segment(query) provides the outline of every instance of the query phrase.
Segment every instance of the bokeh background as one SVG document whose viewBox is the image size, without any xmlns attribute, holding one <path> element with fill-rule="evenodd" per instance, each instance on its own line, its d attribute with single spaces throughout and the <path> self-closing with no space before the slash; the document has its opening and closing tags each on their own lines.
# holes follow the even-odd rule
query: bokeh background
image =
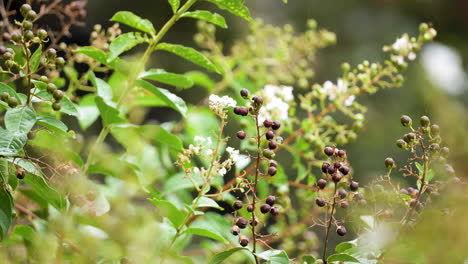
<svg viewBox="0 0 468 264">
<path fill-rule="evenodd" d="M 405 131 L 399 125 L 399 117 L 403 114 L 407 114 L 417 121 L 422 114 L 430 116 L 433 122 L 441 125 L 443 137 L 451 150 L 451 158 L 459 176 L 463 176 L 468 168 L 464 163 L 468 157 L 468 142 L 465 138 L 468 134 L 468 84 L 467 80 L 468 42 L 468 0 L 370 0 L 366 1 L 318 0 L 289 0 L 289 4 L 283 4 L 281 0 L 247 0 L 246 4 L 250 9 L 253 17 L 263 19 L 266 23 L 278 26 L 291 23 L 297 31 L 306 30 L 306 19 L 315 18 L 320 26 L 337 34 L 337 45 L 319 51 L 315 77 L 313 81 L 319 83 L 329 80 L 335 81 L 340 72 L 340 64 L 345 61 L 355 65 L 365 60 L 382 62 L 386 56 L 382 51 L 382 45 L 393 43 L 396 37 L 405 32 L 417 36 L 418 25 L 422 22 L 432 23 L 438 32 L 436 41 L 426 46 L 415 62 L 411 63 L 406 75 L 407 80 L 401 88 L 380 91 L 375 95 L 358 98 L 363 104 L 369 107 L 365 128 L 359 133 L 357 141 L 348 146 L 354 169 L 361 174 L 356 176 L 364 181 L 371 181 L 374 176 L 384 171 L 383 162 L 385 157 L 391 156 L 403 162 L 403 157 L 398 157 L 402 152 L 397 149 L 394 143 Z M 94 24 L 111 25 L 108 19 L 118 10 L 130 10 L 151 20 L 157 27 L 162 25 L 169 17 L 171 10 L 166 0 L 149 1 L 145 0 L 122 1 L 108 0 L 91 0 L 88 4 L 87 28 L 76 28 L 73 33 L 78 42 L 86 42 Z M 226 30 L 218 30 L 217 38 L 224 42 L 226 52 L 235 40 L 247 34 L 248 30 L 247 22 L 226 13 L 225 17 L 230 28 Z M 195 46 L 192 37 L 196 31 L 196 25 L 190 20 L 181 20 L 168 35 L 166 41 L 182 43 Z M 156 65 L 163 64 L 168 68 L 179 72 L 185 70 L 186 65 L 163 57 L 159 57 L 151 62 Z M 188 101 L 200 99 L 199 91 L 189 91 L 180 95 Z M 202 1 L 197 7 L 212 9 L 217 12 L 225 13 Z M 155 111 L 152 117 L 156 119 L 163 115 L 161 111 Z"/>
</svg>

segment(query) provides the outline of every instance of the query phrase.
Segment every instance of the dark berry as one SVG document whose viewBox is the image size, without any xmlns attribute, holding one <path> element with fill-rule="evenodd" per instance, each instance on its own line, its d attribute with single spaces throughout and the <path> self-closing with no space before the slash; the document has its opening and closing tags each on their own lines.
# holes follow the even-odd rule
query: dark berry
<svg viewBox="0 0 468 264">
<path fill-rule="evenodd" d="M 355 193 L 353 197 L 353 199 L 358 200 L 362 200 L 363 198 L 363 197 L 362 193 L 358 193 L 360 192 L 356 193 Z"/>
<path fill-rule="evenodd" d="M 324 179 L 320 179 L 317 181 L 317 185 L 320 189 L 324 189 L 326 187 L 327 183 L 328 182 Z"/>
<path fill-rule="evenodd" d="M 345 227 L 343 226 L 339 226 L 336 231 L 338 235 L 342 236 L 346 235 L 347 231 Z"/>
<path fill-rule="evenodd" d="M 398 139 L 396 142 L 397 147 L 398 147 L 402 149 L 406 147 L 406 143 L 405 140 L 401 139 Z"/>
<path fill-rule="evenodd" d="M 450 151 L 448 147 L 442 147 L 440 151 L 442 156 L 447 158 L 449 154 Z"/>
<path fill-rule="evenodd" d="M 240 210 L 243 206 L 243 202 L 239 200 L 235 200 L 237 201 L 235 201 L 234 200 L 233 207 L 235 210 Z"/>
<path fill-rule="evenodd" d="M 252 100 L 256 106 L 259 106 L 263 104 L 263 98 L 260 96 L 254 96 L 253 95 Z"/>
<path fill-rule="evenodd" d="M 237 137 L 242 140 L 246 138 L 246 133 L 243 131 L 238 131 L 236 134 Z"/>
<path fill-rule="evenodd" d="M 20 167 L 16 169 L 16 177 L 21 180 L 22 179 L 26 178 L 25 177 L 25 173 L 26 174 L 24 169 Z"/>
<path fill-rule="evenodd" d="M 346 156 L 346 152 L 344 150 L 340 150 L 337 152 L 337 156 L 343 158 Z"/>
<path fill-rule="evenodd" d="M 430 128 L 431 130 L 431 134 L 432 136 L 439 135 L 440 131 L 440 127 L 438 125 L 434 124 L 433 125 L 432 124 Z"/>
<path fill-rule="evenodd" d="M 385 162 L 385 167 L 389 169 L 394 167 L 395 165 L 395 163 L 393 159 L 389 157 L 387 159 L 386 157 L 384 164 Z"/>
<path fill-rule="evenodd" d="M 345 166 L 341 166 L 343 167 L 339 168 L 339 171 L 344 175 L 348 175 L 350 170 L 349 167 Z"/>
<path fill-rule="evenodd" d="M 327 169 L 328 174 L 332 174 L 336 172 L 336 168 L 334 166 L 330 165 Z"/>
<path fill-rule="evenodd" d="M 321 197 L 317 198 L 315 202 L 316 202 L 317 206 L 322 207 L 324 207 L 326 204 L 326 202 L 324 198 L 319 198 Z"/>
<path fill-rule="evenodd" d="M 236 236 L 239 235 L 240 232 L 240 228 L 236 225 L 235 225 L 231 227 L 231 233 Z"/>
<path fill-rule="evenodd" d="M 62 99 L 64 96 L 63 92 L 61 90 L 57 90 L 53 92 L 53 98 L 58 101 Z"/>
<path fill-rule="evenodd" d="M 348 208 L 349 206 L 349 202 L 347 201 L 343 201 L 340 203 L 340 207 L 344 209 Z"/>
<path fill-rule="evenodd" d="M 279 214 L 279 208 L 275 207 L 271 207 L 270 213 L 274 216 L 278 216 Z"/>
<path fill-rule="evenodd" d="M 257 226 L 259 222 L 258 221 L 256 218 L 252 218 L 249 220 L 249 224 L 252 226 Z"/>
<path fill-rule="evenodd" d="M 1 45 L 0 46 L 0 55 L 4 54 L 6 51 L 6 50 L 5 46 Z"/>
<path fill-rule="evenodd" d="M 342 175 L 338 172 L 336 172 L 332 174 L 332 180 L 336 183 L 337 183 L 342 179 Z"/>
<path fill-rule="evenodd" d="M 247 220 L 245 218 L 241 217 L 237 219 L 236 224 L 239 228 L 244 229 L 247 225 Z"/>
<path fill-rule="evenodd" d="M 33 131 L 29 131 L 27 134 L 28 139 L 34 139 L 36 135 L 37 134 Z"/>
<path fill-rule="evenodd" d="M 334 164 L 334 166 L 337 170 L 338 169 L 342 166 L 342 162 L 338 161 L 337 160 Z"/>
<path fill-rule="evenodd" d="M 235 114 L 242 116 L 247 116 L 249 111 L 248 110 L 246 107 L 239 106 L 235 106 L 233 110 Z"/>
<path fill-rule="evenodd" d="M 249 91 L 247 89 L 243 88 L 242 90 L 241 88 L 240 94 L 243 98 L 247 99 L 249 96 Z"/>
<path fill-rule="evenodd" d="M 277 173 L 277 168 L 275 167 L 269 167 L 268 171 L 268 175 L 273 176 Z"/>
<path fill-rule="evenodd" d="M 272 126 L 273 122 L 271 120 L 267 119 L 265 119 L 263 123 L 263 124 L 266 128 L 270 128 Z"/>
<path fill-rule="evenodd" d="M 400 119 L 401 124 L 405 127 L 410 126 L 411 126 L 412 122 L 412 120 L 409 116 L 405 115 L 402 115 Z"/>
<path fill-rule="evenodd" d="M 11 40 L 11 35 L 8 33 L 6 32 L 2 34 L 2 40 L 5 42 L 7 42 Z"/>
<path fill-rule="evenodd" d="M 264 214 L 268 213 L 271 209 L 271 206 L 268 204 L 262 204 L 260 208 L 260 211 Z"/>
<path fill-rule="evenodd" d="M 78 11 L 77 15 L 77 19 L 80 20 L 84 20 L 82 19 L 86 18 L 87 15 L 87 11 L 83 9 L 82 9 Z"/>
<path fill-rule="evenodd" d="M 241 235 L 239 238 L 239 242 L 242 247 L 246 247 L 249 243 L 249 239 L 245 236 Z"/>
<path fill-rule="evenodd" d="M 274 137 L 274 132 L 272 131 L 267 131 L 265 135 L 266 139 L 268 140 L 272 140 Z"/>
<path fill-rule="evenodd" d="M 321 169 L 323 173 L 327 173 L 328 166 L 329 167 L 331 166 L 330 163 L 326 162 L 325 161 L 322 165 Z"/>
<path fill-rule="evenodd" d="M 425 116 L 422 116 L 420 119 L 420 123 L 422 127 L 428 127 L 430 125 L 430 121 L 429 117 Z"/>
<path fill-rule="evenodd" d="M 271 206 L 273 206 L 275 204 L 276 198 L 275 196 L 271 195 L 266 198 L 266 203 Z"/>
<path fill-rule="evenodd" d="M 252 204 L 248 204 L 247 207 L 247 211 L 249 212 L 253 212 L 254 208 Z"/>
<path fill-rule="evenodd" d="M 350 184 L 350 190 L 353 191 L 357 191 L 359 188 L 359 183 L 354 181 L 353 180 Z"/>
<path fill-rule="evenodd" d="M 7 102 L 10 97 L 9 93 L 5 92 L 1 92 L 3 93 L 0 93 L 0 98 L 1 100 Z"/>
<path fill-rule="evenodd" d="M 8 105 L 12 108 L 14 108 L 19 104 L 17 98 L 15 97 L 10 97 L 7 101 Z"/>
<path fill-rule="evenodd" d="M 358 201 L 358 204 L 361 206 L 366 206 L 367 205 L 367 201 L 364 199 L 362 199 Z"/>
<path fill-rule="evenodd" d="M 324 152 L 327 156 L 332 156 L 334 153 L 334 149 L 331 147 L 325 147 Z"/>
<path fill-rule="evenodd" d="M 57 111 L 61 110 L 61 104 L 58 102 L 54 102 L 52 105 L 52 109 L 55 111 Z"/>
<path fill-rule="evenodd" d="M 345 190 L 341 189 L 338 191 L 338 194 L 342 200 L 343 199 L 346 198 L 347 194 L 347 192 Z"/>
<path fill-rule="evenodd" d="M 269 149 L 276 149 L 278 144 L 276 141 L 272 140 L 270 140 L 268 145 Z"/>
<path fill-rule="evenodd" d="M 281 125 L 280 121 L 276 120 L 272 122 L 272 126 L 271 126 L 273 130 L 278 130 L 281 126 Z"/>
<path fill-rule="evenodd" d="M 276 161 L 272 160 L 270 160 L 269 163 L 269 167 L 273 167 L 277 168 L 278 165 Z"/>
</svg>

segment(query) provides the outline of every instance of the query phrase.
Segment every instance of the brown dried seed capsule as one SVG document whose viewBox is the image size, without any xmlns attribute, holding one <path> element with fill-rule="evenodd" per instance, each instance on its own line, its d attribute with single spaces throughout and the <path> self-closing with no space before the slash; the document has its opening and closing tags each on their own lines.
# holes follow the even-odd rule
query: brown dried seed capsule
<svg viewBox="0 0 468 264">
<path fill-rule="evenodd" d="M 326 162 L 325 161 L 322 165 L 321 169 L 323 173 L 327 173 L 327 169 L 330 165 L 330 163 Z"/>
<path fill-rule="evenodd" d="M 239 228 L 244 229 L 247 225 L 247 220 L 245 218 L 241 217 L 236 220 L 236 224 Z"/>
<path fill-rule="evenodd" d="M 317 206 L 322 207 L 324 207 L 326 204 L 326 202 L 324 198 L 319 198 L 321 197 L 317 198 L 315 202 L 316 202 Z"/>
<path fill-rule="evenodd" d="M 239 242 L 242 247 L 246 247 L 249 243 L 249 239 L 246 236 L 242 235 L 239 238 Z"/>
<path fill-rule="evenodd" d="M 278 145 L 276 141 L 272 140 L 270 140 L 268 145 L 269 149 L 276 149 Z"/>
<path fill-rule="evenodd" d="M 261 213 L 265 214 L 267 213 L 271 210 L 271 206 L 268 204 L 262 204 L 260 208 Z"/>
<path fill-rule="evenodd" d="M 336 231 L 338 235 L 342 236 L 346 235 L 347 231 L 345 227 L 343 226 L 339 226 Z"/>
<path fill-rule="evenodd" d="M 339 197 L 342 199 L 346 198 L 347 194 L 347 193 L 344 189 L 340 189 L 338 192 Z"/>
<path fill-rule="evenodd" d="M 350 190 L 353 191 L 357 191 L 359 188 L 359 183 L 355 181 L 352 181 L 350 184 Z"/>
<path fill-rule="evenodd" d="M 332 156 L 334 153 L 334 149 L 331 147 L 325 147 L 324 152 L 327 156 Z"/>
<path fill-rule="evenodd" d="M 263 123 L 263 124 L 266 128 L 270 128 L 271 127 L 273 123 L 272 120 L 266 119 L 265 119 Z"/>
<path fill-rule="evenodd" d="M 246 99 L 249 97 L 249 93 L 250 94 L 248 90 L 244 88 L 243 87 L 240 91 L 240 95 L 244 98 Z"/>
<path fill-rule="evenodd" d="M 16 170 L 16 177 L 21 180 L 22 179 L 26 178 L 25 177 L 25 170 L 23 168 L 19 167 Z"/>
<path fill-rule="evenodd" d="M 270 211 L 270 213 L 274 216 L 278 216 L 279 214 L 279 208 L 275 207 L 272 207 Z"/>
<path fill-rule="evenodd" d="M 281 126 L 281 125 L 280 121 L 276 120 L 272 122 L 272 126 L 271 126 L 273 130 L 278 130 Z"/>
<path fill-rule="evenodd" d="M 328 182 L 324 179 L 320 179 L 317 181 L 317 185 L 320 189 L 324 189 L 326 187 L 327 183 Z"/>
<path fill-rule="evenodd" d="M 267 131 L 265 135 L 266 139 L 268 140 L 272 140 L 274 137 L 274 132 L 272 131 Z"/>
<path fill-rule="evenodd" d="M 236 211 L 237 210 L 241 209 L 243 206 L 243 202 L 239 200 L 236 200 L 235 202 L 234 200 L 233 207 Z"/>
<path fill-rule="evenodd" d="M 242 140 L 246 138 L 246 133 L 243 131 L 238 131 L 236 134 L 237 137 Z"/>
<path fill-rule="evenodd" d="M 275 204 L 276 198 L 275 196 L 271 195 L 266 198 L 266 203 L 271 206 L 273 206 Z"/>
<path fill-rule="evenodd" d="M 332 180 L 336 183 L 337 183 L 342 179 L 342 175 L 338 172 L 336 172 L 332 174 Z"/>
<path fill-rule="evenodd" d="M 240 228 L 236 225 L 235 225 L 231 227 L 231 233 L 236 236 L 239 235 L 240 232 Z"/>
<path fill-rule="evenodd" d="M 249 212 L 253 212 L 254 210 L 254 208 L 252 204 L 248 204 L 247 207 L 247 211 Z"/>
<path fill-rule="evenodd" d="M 277 168 L 273 167 L 269 167 L 268 172 L 268 173 L 270 176 L 274 176 L 277 172 Z"/>
<path fill-rule="evenodd" d="M 348 175 L 350 170 L 347 166 L 343 166 L 338 170 L 344 175 Z"/>
</svg>

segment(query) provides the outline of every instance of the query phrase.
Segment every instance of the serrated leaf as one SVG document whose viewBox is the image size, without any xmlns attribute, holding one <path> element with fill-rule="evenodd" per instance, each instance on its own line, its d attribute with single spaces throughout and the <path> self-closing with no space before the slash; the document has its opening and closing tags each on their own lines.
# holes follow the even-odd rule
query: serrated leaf
<svg viewBox="0 0 468 264">
<path fill-rule="evenodd" d="M 175 205 L 170 202 L 165 200 L 161 200 L 154 198 L 153 199 L 149 199 L 150 202 L 158 208 L 163 216 L 166 217 L 171 221 L 175 228 L 176 228 L 180 227 L 183 223 L 185 217 L 184 213 L 179 210 Z"/>
<path fill-rule="evenodd" d="M 12 221 L 13 200 L 10 193 L 5 189 L 2 187 L 0 187 L 0 232 L 0 240 L 3 240 L 4 238 L 7 234 Z"/>
<path fill-rule="evenodd" d="M 53 131 L 60 133 L 68 134 L 67 132 L 68 128 L 63 122 L 59 120 L 54 117 L 50 116 L 41 116 L 37 117 L 37 123 Z"/>
<path fill-rule="evenodd" d="M 17 154 L 25 145 L 27 141 L 27 137 L 26 134 L 21 134 L 15 135 L 11 133 L 7 130 L 0 128 L 0 155 L 5 156 L 11 156 Z"/>
<path fill-rule="evenodd" d="M 5 126 L 7 130 L 13 134 L 27 134 L 32 128 L 36 122 L 36 114 L 34 110 L 31 106 L 24 106 L 26 107 L 10 109 L 6 112 L 5 117 Z"/>
<path fill-rule="evenodd" d="M 31 72 L 35 72 L 38 68 L 40 64 L 42 52 L 42 45 L 39 45 L 39 46 L 32 55 L 30 61 L 30 68 Z"/>
<path fill-rule="evenodd" d="M 140 79 L 154 80 L 155 81 L 183 88 L 188 88 L 192 87 L 193 83 L 192 80 L 187 77 L 183 75 L 172 73 L 166 72 L 165 70 L 161 69 L 151 69 L 149 70 L 141 73 L 139 76 Z"/>
<path fill-rule="evenodd" d="M 288 264 L 290 263 L 289 259 L 287 255 L 284 251 L 280 250 L 267 250 L 256 255 L 260 258 L 263 259 L 270 261 L 267 263 L 274 264 Z"/>
<path fill-rule="evenodd" d="M 138 16 L 131 12 L 127 11 L 118 11 L 110 20 L 110 21 L 117 22 L 124 24 L 152 35 L 154 35 L 156 32 L 153 25 L 148 19 L 144 19 Z"/>
<path fill-rule="evenodd" d="M 101 117 L 105 126 L 119 124 L 126 123 L 125 119 L 123 119 L 120 115 L 119 111 L 115 108 L 105 103 L 103 98 L 96 96 L 95 99 L 96 105 L 98 108 L 101 115 Z"/>
<path fill-rule="evenodd" d="M 210 198 L 206 197 L 201 197 L 198 201 L 196 207 L 197 208 L 208 207 L 215 208 L 220 210 L 224 210 L 224 208 L 223 208 L 217 204 L 217 202 Z"/>
<path fill-rule="evenodd" d="M 114 68 L 119 64 L 120 64 L 120 59 L 118 58 L 112 61 L 108 62 L 108 54 L 103 51 L 91 46 L 84 46 L 86 47 L 81 47 L 78 49 L 74 50 L 74 52 L 80 53 L 85 55 L 91 58 L 100 63 L 109 67 Z"/>
<path fill-rule="evenodd" d="M 213 3 L 217 5 L 219 8 L 224 9 L 235 15 L 240 17 L 250 22 L 252 21 L 249 10 L 244 4 L 244 0 L 206 0 Z"/>
<path fill-rule="evenodd" d="M 360 261 L 352 256 L 347 254 L 341 253 L 337 254 L 334 254 L 330 256 L 327 258 L 327 262 L 329 263 L 337 261 L 352 262 L 356 263 L 360 263 Z"/>
<path fill-rule="evenodd" d="M 177 55 L 198 65 L 216 73 L 220 73 L 219 70 L 211 61 L 198 51 L 192 48 L 174 44 L 165 43 L 161 43 L 156 46 L 156 50 L 163 50 Z"/>
<path fill-rule="evenodd" d="M 225 242 L 226 240 L 221 236 L 207 229 L 201 228 L 187 228 L 181 233 L 186 234 L 193 234 L 202 236 L 214 239 L 218 241 Z"/>
<path fill-rule="evenodd" d="M 147 42 L 147 38 L 146 38 L 140 34 L 142 33 L 128 32 L 130 33 L 125 33 L 119 36 L 112 41 L 109 48 L 110 51 L 108 55 L 107 61 L 109 62 L 117 58 L 122 53 L 131 49 L 139 44 Z"/>
<path fill-rule="evenodd" d="M 44 176 L 40 176 L 32 174 L 27 174 L 23 181 L 31 186 L 37 194 L 40 197 L 46 201 L 58 210 L 62 210 L 66 208 L 67 204 L 65 197 L 59 192 L 53 188 L 49 186 L 49 185 L 43 177 Z"/>
<path fill-rule="evenodd" d="M 212 13 L 208 11 L 204 10 L 199 10 L 195 11 L 182 13 L 181 17 L 187 17 L 206 21 L 219 26 L 223 28 L 227 28 L 227 25 L 224 18 L 220 15 L 216 13 Z"/>
<path fill-rule="evenodd" d="M 246 250 L 248 251 L 248 249 L 240 247 L 236 247 L 238 248 L 233 248 L 219 253 L 214 256 L 213 257 L 210 261 L 209 264 L 217 264 L 222 263 L 233 254 L 239 251 Z"/>
<path fill-rule="evenodd" d="M 175 95 L 168 91 L 168 90 L 156 87 L 150 83 L 146 81 L 142 80 L 136 80 L 136 85 L 149 91 L 156 95 L 158 97 L 166 103 L 166 105 L 172 108 L 180 113 L 185 117 L 185 115 L 187 111 L 187 107 L 185 102 L 179 97 Z"/>
<path fill-rule="evenodd" d="M 180 0 L 168 0 L 169 3 L 172 9 L 173 13 L 176 13 L 180 5 Z"/>
</svg>

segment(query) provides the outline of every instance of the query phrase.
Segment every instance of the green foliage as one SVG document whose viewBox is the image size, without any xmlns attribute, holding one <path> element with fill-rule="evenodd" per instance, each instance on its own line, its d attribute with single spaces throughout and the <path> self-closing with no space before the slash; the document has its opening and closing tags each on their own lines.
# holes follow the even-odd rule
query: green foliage
<svg viewBox="0 0 468 264">
<path fill-rule="evenodd" d="M 124 24 L 125 24 L 131 27 L 142 31 L 151 35 L 152 35 L 156 34 L 156 30 L 155 30 L 153 25 L 149 20 L 145 19 L 142 18 L 128 11 L 119 11 L 109 20 L 111 21 L 118 22 Z"/>
</svg>

